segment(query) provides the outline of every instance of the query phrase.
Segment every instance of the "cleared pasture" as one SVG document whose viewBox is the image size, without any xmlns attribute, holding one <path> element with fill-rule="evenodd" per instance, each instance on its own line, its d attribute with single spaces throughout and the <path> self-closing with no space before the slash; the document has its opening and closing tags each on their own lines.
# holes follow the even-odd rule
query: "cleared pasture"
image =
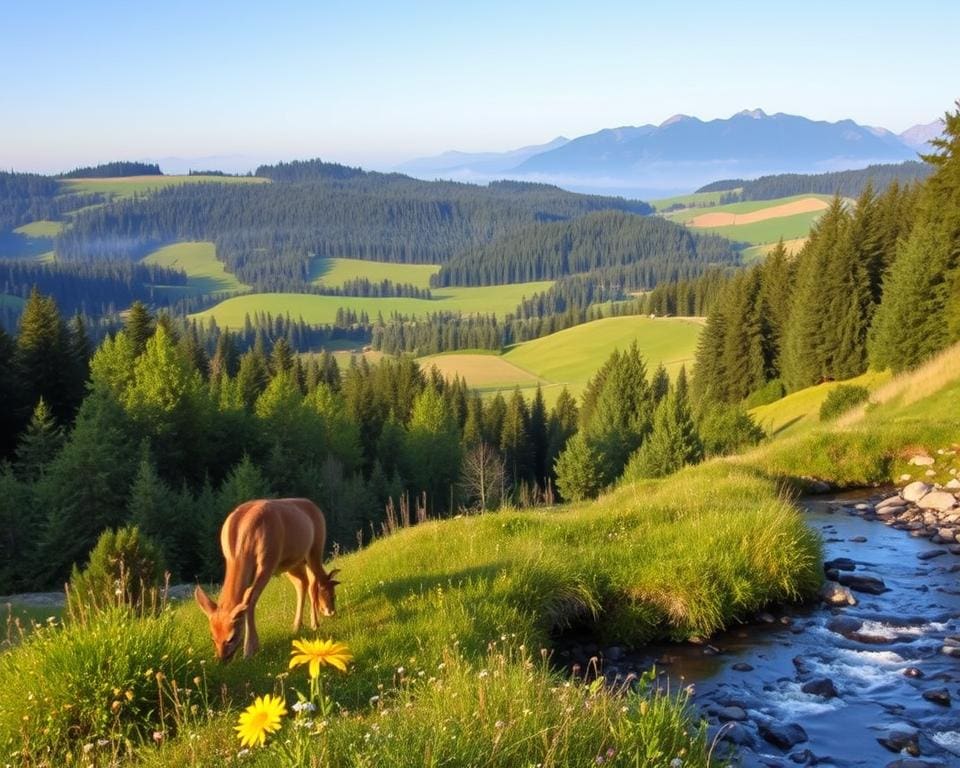
<svg viewBox="0 0 960 768">
<path fill-rule="evenodd" d="M 374 283 L 389 280 L 398 284 L 406 283 L 423 288 L 428 288 L 430 284 L 430 277 L 439 271 L 439 265 L 402 264 L 347 258 L 315 258 L 311 266 L 311 280 L 313 284 L 335 287 L 342 286 L 345 282 L 356 279 L 367 279 Z"/>
<path fill-rule="evenodd" d="M 178 243 L 163 247 L 144 257 L 142 263 L 186 271 L 188 277 L 187 292 L 180 286 L 167 286 L 171 292 L 183 294 L 203 294 L 248 291 L 249 287 L 238 280 L 234 274 L 227 272 L 223 263 L 216 258 L 215 243 L 199 241 Z"/>
<path fill-rule="evenodd" d="M 269 183 L 268 179 L 257 177 L 248 177 L 205 175 L 166 175 L 162 176 L 141 176 L 65 179 L 60 181 L 67 193 L 96 193 L 109 194 L 121 199 L 131 197 L 136 194 L 143 194 L 174 186 L 185 184 L 213 183 L 224 184 L 253 183 Z"/>
</svg>

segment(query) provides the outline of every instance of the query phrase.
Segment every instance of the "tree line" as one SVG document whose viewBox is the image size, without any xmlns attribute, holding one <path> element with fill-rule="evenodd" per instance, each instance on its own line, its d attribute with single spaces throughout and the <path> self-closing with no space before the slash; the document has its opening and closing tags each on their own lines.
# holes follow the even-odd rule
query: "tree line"
<svg viewBox="0 0 960 768">
<path fill-rule="evenodd" d="M 925 182 L 904 187 L 895 182 L 877 196 L 869 186 L 850 207 L 836 197 L 811 232 L 807 242 L 797 256 L 789 259 L 781 243 L 761 264 L 737 274 L 727 282 L 709 318 L 698 347 L 694 388 L 696 396 L 710 401 L 732 403 L 788 392 L 826 381 L 852 378 L 872 367 L 899 371 L 913 367 L 960 338 L 960 112 L 948 115 L 945 137 L 933 143 L 936 151 L 924 158 L 935 170 Z"/>
<path fill-rule="evenodd" d="M 158 164 L 127 161 L 115 161 L 92 166 L 79 167 L 60 175 L 61 178 L 69 179 L 78 178 L 104 178 L 138 176 L 159 176 L 163 175 Z"/>
<path fill-rule="evenodd" d="M 829 172 L 818 174 L 780 174 L 764 176 L 752 180 L 736 179 L 721 180 L 701 187 L 697 192 L 726 191 L 720 203 L 726 203 L 751 200 L 768 200 L 803 194 L 821 194 L 855 198 L 862 194 L 868 187 L 880 193 L 893 183 L 904 185 L 922 181 L 932 174 L 935 167 L 928 162 L 907 161 L 899 164 L 879 164 L 869 166 L 863 169 Z"/>
</svg>

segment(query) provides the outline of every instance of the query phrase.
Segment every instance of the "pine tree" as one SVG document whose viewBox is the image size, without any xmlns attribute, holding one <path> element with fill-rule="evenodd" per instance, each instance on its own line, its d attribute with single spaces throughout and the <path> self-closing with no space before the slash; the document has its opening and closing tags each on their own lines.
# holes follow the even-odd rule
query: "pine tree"
<svg viewBox="0 0 960 768">
<path fill-rule="evenodd" d="M 464 425 L 462 437 L 462 443 L 465 449 L 470 449 L 484 441 L 483 422 L 484 412 L 482 399 L 478 392 L 474 392 L 468 402 L 467 413 L 467 417 Z"/>
<path fill-rule="evenodd" d="M 265 498 L 269 498 L 272 494 L 271 486 L 263 473 L 251 460 L 245 452 L 239 464 L 234 467 L 226 477 L 217 494 L 217 507 L 222 513 L 221 521 L 226 518 L 227 514 L 242 503 L 247 501 Z"/>
<path fill-rule="evenodd" d="M 548 417 L 542 389 L 538 383 L 530 410 L 528 432 L 532 450 L 532 471 L 537 484 L 544 485 L 549 472 L 548 461 Z"/>
<path fill-rule="evenodd" d="M 407 432 L 404 453 L 404 476 L 408 479 L 415 494 L 426 491 L 428 508 L 435 513 L 441 510 L 450 509 L 450 496 L 459 477 L 460 465 L 459 433 L 441 395 L 432 387 L 428 385 L 416 399 Z"/>
<path fill-rule="evenodd" d="M 293 368 L 294 360 L 292 348 L 286 338 L 280 337 L 274 342 L 268 367 L 271 373 L 275 375 L 281 372 L 290 372 Z"/>
<path fill-rule="evenodd" d="M 669 377 L 665 368 L 661 361 L 655 371 L 651 381 L 651 394 L 654 405 L 658 404 L 668 394 L 670 384 Z"/>
<path fill-rule="evenodd" d="M 578 409 L 575 400 L 565 386 L 561 391 L 551 412 L 548 427 L 548 444 L 546 462 L 546 467 L 550 477 L 555 477 L 555 462 L 565 447 L 568 441 L 576 432 L 579 419 Z"/>
<path fill-rule="evenodd" d="M 602 457 L 582 432 L 578 432 L 568 442 L 556 461 L 555 469 L 557 478 L 557 487 L 564 499 L 574 502 L 595 497 L 604 485 L 602 462 Z"/>
<path fill-rule="evenodd" d="M 15 349 L 14 340 L 0 327 L 0 403 L 5 404 L 0 409 L 0 462 L 11 454 L 16 444 L 16 440 L 22 425 L 20 412 L 23 396 L 15 369 Z"/>
<path fill-rule="evenodd" d="M 16 452 L 16 461 L 15 465 L 18 475 L 27 480 L 32 481 L 39 479 L 62 446 L 64 441 L 63 432 L 56 422 L 47 404 L 42 397 L 37 404 L 27 429 L 21 436 Z"/>
<path fill-rule="evenodd" d="M 148 340 L 152 337 L 155 329 L 155 318 L 141 301 L 137 300 L 133 302 L 128 312 L 125 323 L 126 333 L 133 346 L 134 354 L 138 357 L 144 350 Z"/>
<path fill-rule="evenodd" d="M 251 349 L 240 357 L 239 369 L 236 378 L 236 385 L 241 399 L 248 409 L 252 409 L 257 398 L 265 389 L 269 380 L 269 374 L 267 364 L 261 353 Z"/>
<path fill-rule="evenodd" d="M 71 387 L 71 375 L 74 371 L 67 330 L 53 298 L 41 296 L 34 288 L 24 308 L 21 317 L 14 358 L 21 393 L 28 397 L 30 401 L 19 405 L 30 409 L 42 397 L 48 404 L 55 418 L 62 424 L 68 424 L 72 419 L 75 402 Z M 22 417 L 21 425 L 29 418 L 30 411 L 26 410 Z"/>
<path fill-rule="evenodd" d="M 533 459 L 529 434 L 529 413 L 523 396 L 517 387 L 513 393 L 508 404 L 501 433 L 500 451 L 506 467 L 510 486 L 515 488 L 530 478 Z"/>
<path fill-rule="evenodd" d="M 127 519 L 159 547 L 164 561 L 175 577 L 179 577 L 180 554 L 177 550 L 177 541 L 179 530 L 179 522 L 173 513 L 173 503 L 174 497 L 168 486 L 161 480 L 153 464 L 146 440 L 141 447 L 141 457 L 137 473 L 130 490 L 127 506 Z"/>
</svg>

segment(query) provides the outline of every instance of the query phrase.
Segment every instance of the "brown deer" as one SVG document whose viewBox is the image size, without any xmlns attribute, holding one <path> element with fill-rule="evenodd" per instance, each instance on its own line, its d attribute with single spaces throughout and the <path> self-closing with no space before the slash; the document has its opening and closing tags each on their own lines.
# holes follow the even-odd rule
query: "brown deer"
<svg viewBox="0 0 960 768">
<path fill-rule="evenodd" d="M 195 589 L 196 601 L 208 618 L 217 657 L 223 661 L 231 660 L 243 638 L 245 658 L 249 658 L 260 648 L 255 623 L 255 605 L 272 576 L 284 572 L 294 584 L 297 597 L 294 631 L 300 630 L 305 596 L 309 593 L 313 628 L 317 627 L 318 611 L 329 617 L 335 613 L 336 568 L 327 574 L 322 565 L 326 534 L 325 520 L 319 508 L 308 499 L 248 500 L 229 513 L 221 529 L 221 546 L 226 562 L 226 571 L 218 604 L 211 600 L 199 585 Z"/>
</svg>

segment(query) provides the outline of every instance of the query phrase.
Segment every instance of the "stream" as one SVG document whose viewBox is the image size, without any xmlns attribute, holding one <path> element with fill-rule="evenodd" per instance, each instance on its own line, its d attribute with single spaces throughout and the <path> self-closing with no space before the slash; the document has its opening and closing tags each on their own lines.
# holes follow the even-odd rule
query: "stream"
<svg viewBox="0 0 960 768">
<path fill-rule="evenodd" d="M 926 539 L 856 516 L 850 510 L 856 503 L 880 499 L 852 493 L 804 500 L 808 523 L 822 534 L 826 561 L 847 558 L 844 574 L 881 578 L 888 590 L 876 595 L 853 589 L 859 604 L 840 608 L 813 606 L 761 614 L 759 623 L 741 625 L 714 637 L 706 644 L 647 646 L 632 654 L 617 648 L 601 649 L 606 676 L 657 667 L 662 685 L 695 687 L 693 702 L 709 720 L 711 737 L 720 736 L 720 755 L 733 743 L 740 751 L 740 766 L 783 766 L 812 765 L 874 768 L 960 765 L 960 557 Z M 582 648 L 572 647 L 571 662 L 584 655 Z"/>
</svg>

